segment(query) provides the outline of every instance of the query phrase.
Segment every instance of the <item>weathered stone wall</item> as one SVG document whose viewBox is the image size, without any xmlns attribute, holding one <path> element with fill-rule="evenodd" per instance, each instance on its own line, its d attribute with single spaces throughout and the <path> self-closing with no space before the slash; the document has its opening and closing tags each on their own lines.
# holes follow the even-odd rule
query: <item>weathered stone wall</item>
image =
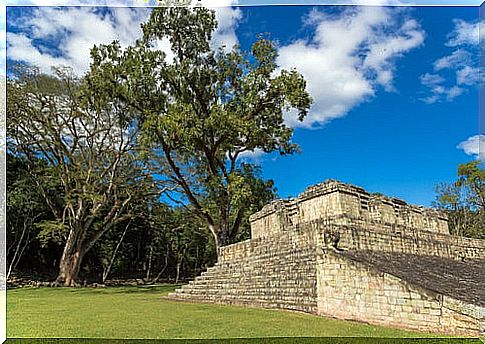
<svg viewBox="0 0 485 344">
<path fill-rule="evenodd" d="M 409 253 L 419 255 L 432 255 L 452 259 L 472 259 L 485 257 L 485 242 L 482 240 L 458 237 L 425 231 L 416 230 L 412 232 L 407 231 L 387 232 L 375 230 L 367 230 L 363 228 L 344 226 L 338 228 L 341 238 L 338 246 L 345 249 L 353 249 L 370 250 L 388 252 L 398 252 Z"/>
<path fill-rule="evenodd" d="M 287 208 L 291 206 L 291 201 L 277 200 L 266 206 L 259 212 L 253 218 L 251 225 L 251 236 L 253 239 L 272 235 L 289 229 L 292 224 L 288 216 L 288 212 Z"/>
<path fill-rule="evenodd" d="M 331 316 L 343 319 L 351 319 L 389 326 L 461 335 L 479 335 L 483 329 L 484 308 L 467 304 L 424 288 L 413 285 L 393 275 L 377 270 L 371 266 L 344 257 L 330 249 L 325 249 L 318 255 L 317 264 L 317 273 L 318 314 Z"/>
<path fill-rule="evenodd" d="M 313 231 L 317 232 L 311 236 L 317 240 L 316 246 L 321 247 L 326 246 L 325 236 L 338 234 L 339 240 L 336 246 L 342 249 L 350 249 L 409 253 L 419 255 L 429 255 L 438 256 L 451 259 L 472 259 L 485 257 L 485 241 L 483 240 L 449 235 L 427 231 L 424 231 L 397 226 L 392 227 L 376 223 L 372 224 L 341 218 L 336 220 L 328 219 L 324 219 L 313 221 L 295 226 L 300 231 Z M 344 224 L 334 224 L 339 222 Z"/>
<path fill-rule="evenodd" d="M 426 230 L 449 235 L 447 219 L 445 215 L 435 210 L 407 204 L 401 200 L 370 193 L 359 187 L 330 180 L 311 187 L 306 190 L 295 199 L 276 201 L 266 206 L 259 212 L 251 216 L 252 238 L 269 236 L 280 231 L 288 230 L 289 226 L 327 218 L 334 220 L 340 217 L 368 223 L 377 223 L 392 226 L 402 226 L 413 229 Z"/>
</svg>

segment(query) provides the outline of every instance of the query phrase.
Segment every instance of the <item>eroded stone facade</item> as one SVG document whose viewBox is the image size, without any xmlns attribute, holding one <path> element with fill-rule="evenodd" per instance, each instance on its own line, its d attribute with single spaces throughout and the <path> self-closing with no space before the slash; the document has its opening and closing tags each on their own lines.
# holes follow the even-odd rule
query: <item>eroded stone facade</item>
<svg viewBox="0 0 485 344">
<path fill-rule="evenodd" d="M 484 332 L 485 302 L 484 290 L 485 280 L 485 242 L 481 240 L 449 236 L 446 216 L 436 210 L 410 205 L 401 200 L 367 192 L 359 187 L 331 180 L 309 188 L 295 199 L 275 201 L 251 217 L 252 239 L 220 248 L 218 263 L 193 281 L 169 296 L 178 299 L 296 310 L 321 315 L 411 329 L 462 335 L 478 335 Z"/>
<path fill-rule="evenodd" d="M 251 222 L 252 238 L 267 236 L 280 231 L 291 230 L 292 226 L 316 220 L 326 219 L 333 224 L 351 224 L 358 223 L 367 227 L 374 225 L 396 227 L 401 227 L 411 230 L 424 230 L 438 233 L 449 234 L 448 223 L 446 215 L 433 209 L 408 204 L 400 199 L 387 197 L 380 194 L 371 194 L 362 188 L 333 180 L 329 180 L 323 183 L 310 187 L 295 199 L 283 200 L 277 200 L 266 206 L 259 212 L 251 216 Z"/>
</svg>

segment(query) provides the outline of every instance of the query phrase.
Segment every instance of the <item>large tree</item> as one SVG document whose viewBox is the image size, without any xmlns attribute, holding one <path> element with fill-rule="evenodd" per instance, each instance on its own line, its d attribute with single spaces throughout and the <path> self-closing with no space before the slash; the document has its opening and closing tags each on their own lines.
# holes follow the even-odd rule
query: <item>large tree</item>
<svg viewBox="0 0 485 344">
<path fill-rule="evenodd" d="M 43 75 L 30 68 L 20 72 L 8 82 L 7 127 L 11 153 L 34 165 L 41 159 L 50 172 L 45 175 L 46 180 L 37 183 L 39 191 L 56 220 L 42 223 L 42 234 L 44 238 L 55 238 L 65 245 L 59 265 L 57 283 L 71 286 L 75 285 L 84 256 L 105 233 L 132 216 L 130 209 L 150 191 L 151 182 L 137 156 L 136 141 L 139 129 L 129 109 L 119 102 L 97 98 L 83 91 L 83 84 L 66 69 L 58 69 L 54 76 Z"/>
<path fill-rule="evenodd" d="M 218 248 L 227 243 L 231 235 L 235 236 L 249 206 L 255 198 L 254 177 L 251 170 L 241 164 L 241 155 L 252 152 L 277 152 L 290 155 L 298 149 L 291 141 L 292 129 L 286 126 L 283 115 L 287 111 L 294 111 L 302 121 L 312 103 L 304 79 L 296 70 L 280 70 L 276 64 L 277 53 L 274 43 L 261 37 L 252 46 L 250 54 L 242 53 L 237 46 L 229 52 L 211 49 L 211 36 L 217 26 L 213 11 L 203 8 L 156 8 L 152 12 L 148 22 L 142 25 L 143 35 L 132 47 L 122 50 L 117 42 L 94 48 L 92 52 L 93 62 L 87 78 L 89 89 L 99 97 L 106 98 L 114 97 L 138 113 L 142 126 L 142 142 L 148 150 L 146 157 L 167 187 L 166 196 L 175 202 L 187 207 L 207 224 Z M 168 60 L 165 52 L 156 48 L 162 40 L 170 42 L 173 60 Z"/>
</svg>

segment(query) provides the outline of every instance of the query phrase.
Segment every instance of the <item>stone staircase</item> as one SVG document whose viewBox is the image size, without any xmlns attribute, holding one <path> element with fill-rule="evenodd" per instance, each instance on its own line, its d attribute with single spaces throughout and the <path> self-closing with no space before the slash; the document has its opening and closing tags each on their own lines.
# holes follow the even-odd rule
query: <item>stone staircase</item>
<svg viewBox="0 0 485 344">
<path fill-rule="evenodd" d="M 285 242 L 268 240 L 252 246 L 251 256 L 230 260 L 222 260 L 189 283 L 168 296 L 170 299 L 243 305 L 268 308 L 282 308 L 313 313 L 317 313 L 316 270 L 316 251 L 314 246 L 299 247 L 290 241 Z"/>
</svg>

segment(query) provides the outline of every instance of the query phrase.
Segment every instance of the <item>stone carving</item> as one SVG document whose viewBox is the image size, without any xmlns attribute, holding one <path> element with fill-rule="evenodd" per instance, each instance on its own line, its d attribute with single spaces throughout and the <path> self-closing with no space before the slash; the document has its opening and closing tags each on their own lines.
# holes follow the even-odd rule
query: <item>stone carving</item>
<svg viewBox="0 0 485 344">
<path fill-rule="evenodd" d="M 168 297 L 176 299 L 297 310 L 315 314 L 425 331 L 441 332 L 458 335 L 483 335 L 485 326 L 485 274 L 479 272 L 485 271 L 485 241 L 449 235 L 447 217 L 438 211 L 408 204 L 398 199 L 370 193 L 359 187 L 332 180 L 310 187 L 294 199 L 274 201 L 250 217 L 252 239 L 221 248 L 218 263 L 188 284 Z"/>
</svg>

